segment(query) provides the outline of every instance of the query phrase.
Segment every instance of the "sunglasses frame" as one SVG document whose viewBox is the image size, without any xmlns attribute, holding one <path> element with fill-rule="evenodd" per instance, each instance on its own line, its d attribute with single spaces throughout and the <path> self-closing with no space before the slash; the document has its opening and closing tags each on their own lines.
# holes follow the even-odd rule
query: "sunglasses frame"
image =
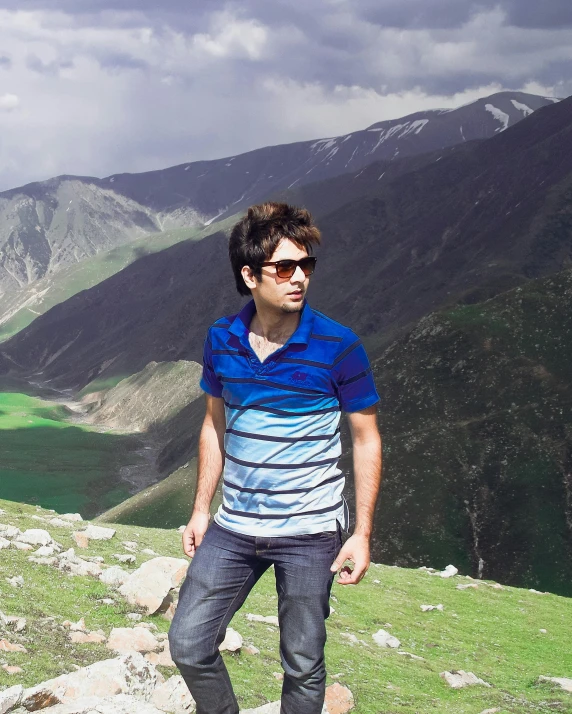
<svg viewBox="0 0 572 714">
<path fill-rule="evenodd" d="M 298 266 L 301 268 L 305 276 L 308 277 L 314 273 L 317 261 L 316 256 L 307 256 L 299 260 L 285 259 L 277 261 L 267 261 L 260 264 L 262 266 L 276 265 L 276 276 L 282 278 L 291 278 L 294 274 Z M 292 265 L 292 270 L 289 268 L 285 269 L 289 274 L 280 274 L 281 269 L 279 266 L 284 263 L 288 263 Z M 311 271 L 307 273 L 304 269 L 301 264 L 306 261 L 310 261 Z"/>
</svg>

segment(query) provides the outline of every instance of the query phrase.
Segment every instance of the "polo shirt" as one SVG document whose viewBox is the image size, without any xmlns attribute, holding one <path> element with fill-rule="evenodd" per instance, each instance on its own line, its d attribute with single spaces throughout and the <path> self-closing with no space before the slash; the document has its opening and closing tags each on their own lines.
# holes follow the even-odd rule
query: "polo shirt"
<svg viewBox="0 0 572 714">
<path fill-rule="evenodd" d="M 338 467 L 341 450 L 339 422 L 342 410 L 353 413 L 379 402 L 367 355 L 361 341 L 353 331 L 313 309 L 304 301 L 298 326 L 285 345 L 260 362 L 248 341 L 250 322 L 257 309 L 252 299 L 237 315 L 222 318 L 211 326 L 205 339 L 201 388 L 214 397 L 224 399 L 226 422 L 224 445 L 223 501 L 214 518 L 220 526 L 242 534 L 258 536 L 290 536 L 336 530 L 338 521 L 346 531 L 348 527 L 348 508 L 342 494 L 346 478 Z"/>
</svg>

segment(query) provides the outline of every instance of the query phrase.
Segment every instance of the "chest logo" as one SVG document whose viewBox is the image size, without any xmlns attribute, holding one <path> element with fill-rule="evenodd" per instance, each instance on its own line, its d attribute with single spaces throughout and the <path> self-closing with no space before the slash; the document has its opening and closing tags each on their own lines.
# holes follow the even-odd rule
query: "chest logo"
<svg viewBox="0 0 572 714">
<path fill-rule="evenodd" d="M 308 374 L 300 371 L 295 371 L 291 376 L 289 381 L 299 384 L 305 383 L 308 379 Z"/>
</svg>

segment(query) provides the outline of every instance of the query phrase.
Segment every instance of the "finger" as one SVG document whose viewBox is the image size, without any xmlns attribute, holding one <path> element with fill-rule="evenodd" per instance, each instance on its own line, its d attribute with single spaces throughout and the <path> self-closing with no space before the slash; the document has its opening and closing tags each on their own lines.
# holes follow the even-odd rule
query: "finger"
<svg viewBox="0 0 572 714">
<path fill-rule="evenodd" d="M 350 573 L 349 577 L 339 580 L 340 584 L 347 585 L 353 585 L 358 583 L 364 576 L 367 571 L 368 564 L 365 562 L 360 562 L 355 565 L 354 569 Z"/>
<path fill-rule="evenodd" d="M 330 568 L 331 572 L 335 572 L 339 570 L 343 565 L 346 560 L 351 557 L 351 553 L 344 548 L 342 548 L 339 552 L 336 558 L 332 564 Z"/>
</svg>

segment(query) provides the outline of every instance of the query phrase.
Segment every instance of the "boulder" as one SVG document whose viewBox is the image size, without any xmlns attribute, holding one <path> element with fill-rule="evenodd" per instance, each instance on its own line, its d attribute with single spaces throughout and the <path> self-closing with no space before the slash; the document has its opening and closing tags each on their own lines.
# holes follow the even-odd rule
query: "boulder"
<svg viewBox="0 0 572 714">
<path fill-rule="evenodd" d="M 196 710 L 195 702 L 181 676 L 172 676 L 165 682 L 156 689 L 151 698 L 151 703 L 159 709 L 170 714 L 190 714 Z"/>
<path fill-rule="evenodd" d="M 89 540 L 87 536 L 84 532 L 80 531 L 74 531 L 72 535 L 76 544 L 79 548 L 86 549 L 89 547 Z"/>
<path fill-rule="evenodd" d="M 120 587 L 131 575 L 128 573 L 119 566 L 111 566 L 102 572 L 99 579 L 104 583 L 113 587 Z"/>
<path fill-rule="evenodd" d="M 11 544 L 11 541 L 1 536 L 0 537 L 0 550 L 9 548 Z"/>
<path fill-rule="evenodd" d="M 148 615 L 157 612 L 171 589 L 177 587 L 185 576 L 188 566 L 188 561 L 181 559 L 169 557 L 158 557 L 143 563 L 138 569 L 134 571 L 119 589 L 120 593 L 125 597 L 130 604 L 146 608 Z"/>
<path fill-rule="evenodd" d="M 20 529 L 14 526 L 9 525 L 0 523 L 0 535 L 8 539 L 12 539 L 16 537 L 21 534 Z"/>
<path fill-rule="evenodd" d="M 16 537 L 17 542 L 28 544 L 34 546 L 45 546 L 50 545 L 53 541 L 49 532 L 43 529 L 29 529 L 20 534 Z"/>
<path fill-rule="evenodd" d="M 60 515 L 60 518 L 66 521 L 73 522 L 82 522 L 83 520 L 82 516 L 78 513 L 66 513 Z"/>
<path fill-rule="evenodd" d="M 22 575 L 18 575 L 10 578 L 6 578 L 6 580 L 12 587 L 16 588 L 20 588 L 24 586 L 24 579 Z"/>
<path fill-rule="evenodd" d="M 539 676 L 538 679 L 539 682 L 547 682 L 555 684 L 565 691 L 572 693 L 572 678 L 550 677 L 543 676 Z"/>
<path fill-rule="evenodd" d="M 64 704 L 78 700 L 84 697 L 112 697 L 118 694 L 128 694 L 141 699 L 148 700 L 157 685 L 164 681 L 162 675 L 138 653 L 133 652 L 121 657 L 100 661 L 71 673 L 63 675 L 25 690 L 22 695 L 21 705 L 30 711 L 58 704 Z"/>
<path fill-rule="evenodd" d="M 72 522 L 65 520 L 60 519 L 62 518 L 52 518 L 49 522 L 50 525 L 55 527 L 64 528 L 74 528 L 75 524 Z"/>
<path fill-rule="evenodd" d="M 171 656 L 169 646 L 165 641 L 163 649 L 159 652 L 151 652 L 145 655 L 146 660 L 155 666 L 176 667 L 176 665 Z"/>
<path fill-rule="evenodd" d="M 344 714 L 354 708 L 354 700 L 352 692 L 348 688 L 343 686 L 338 683 L 326 687 L 325 704 L 329 713 L 330 714 Z"/>
<path fill-rule="evenodd" d="M 11 675 L 16 674 L 22 673 L 23 671 L 22 667 L 7 665 L 9 664 L 4 664 L 3 666 L 2 664 L 2 669 L 7 673 Z"/>
<path fill-rule="evenodd" d="M 113 628 L 107 642 L 107 648 L 115 651 L 119 653 L 138 652 L 145 653 L 155 651 L 161 649 L 161 645 L 151 632 L 144 628 L 137 627 L 135 628 Z"/>
<path fill-rule="evenodd" d="M 27 651 L 24 646 L 17 643 L 12 643 L 5 639 L 0 639 L 0 652 L 19 652 L 26 653 Z"/>
<path fill-rule="evenodd" d="M 11 542 L 11 547 L 20 550 L 25 551 L 29 551 L 33 550 L 33 546 L 31 544 L 22 542 L 15 540 Z"/>
<path fill-rule="evenodd" d="M 254 709 L 242 710 L 239 714 L 280 714 L 281 708 L 281 702 L 277 701 L 262 706 Z M 325 703 L 321 714 L 329 714 Z"/>
<path fill-rule="evenodd" d="M 378 632 L 372 635 L 374 642 L 378 645 L 382 647 L 391 648 L 400 648 L 401 643 L 398 639 L 386 631 L 381 628 Z"/>
<path fill-rule="evenodd" d="M 439 576 L 443 578 L 449 578 L 454 576 L 458 574 L 458 570 L 455 566 L 451 565 L 448 565 L 444 570 L 438 573 Z"/>
<path fill-rule="evenodd" d="M 76 556 L 73 547 L 59 556 L 57 560 L 57 568 L 73 576 L 85 576 L 90 575 L 98 578 L 102 572 L 101 566 L 97 563 L 86 560 Z"/>
<path fill-rule="evenodd" d="M 243 638 L 237 631 L 232 628 L 228 627 L 226 631 L 224 640 L 219 647 L 219 651 L 227 651 L 234 652 L 239 650 L 242 646 L 243 642 Z"/>
<path fill-rule="evenodd" d="M 100 631 L 82 632 L 70 632 L 69 637 L 70 641 L 75 644 L 96 643 L 101 643 L 105 642 L 107 638 L 101 629 Z"/>
<path fill-rule="evenodd" d="M 107 697 L 99 697 L 95 696 L 83 697 L 77 699 L 66 703 L 50 707 L 47 711 L 47 714 L 163 714 L 163 712 L 151 704 L 136 697 L 125 694 L 118 694 L 118 695 Z"/>
<path fill-rule="evenodd" d="M 136 562 L 136 556 L 132 554 L 114 554 L 113 557 L 121 563 L 132 564 Z"/>
<path fill-rule="evenodd" d="M 435 610 L 442 611 L 444 610 L 444 606 L 441 604 L 437 604 L 439 605 L 421 605 L 420 608 L 423 612 L 427 612 Z"/>
<path fill-rule="evenodd" d="M 0 692 L 0 714 L 5 714 L 13 710 L 19 705 L 22 698 L 23 688 L 21 685 L 16 685 Z"/>
<path fill-rule="evenodd" d="M 116 533 L 115 529 L 89 524 L 86 529 L 80 531 L 90 540 L 102 540 L 104 541 L 112 539 Z"/>
<path fill-rule="evenodd" d="M 492 686 L 483 680 L 477 677 L 474 673 L 461 670 L 454 670 L 450 672 L 446 671 L 439 674 L 448 683 L 451 688 L 458 689 L 474 685 L 482 685 L 488 687 Z"/>
</svg>

